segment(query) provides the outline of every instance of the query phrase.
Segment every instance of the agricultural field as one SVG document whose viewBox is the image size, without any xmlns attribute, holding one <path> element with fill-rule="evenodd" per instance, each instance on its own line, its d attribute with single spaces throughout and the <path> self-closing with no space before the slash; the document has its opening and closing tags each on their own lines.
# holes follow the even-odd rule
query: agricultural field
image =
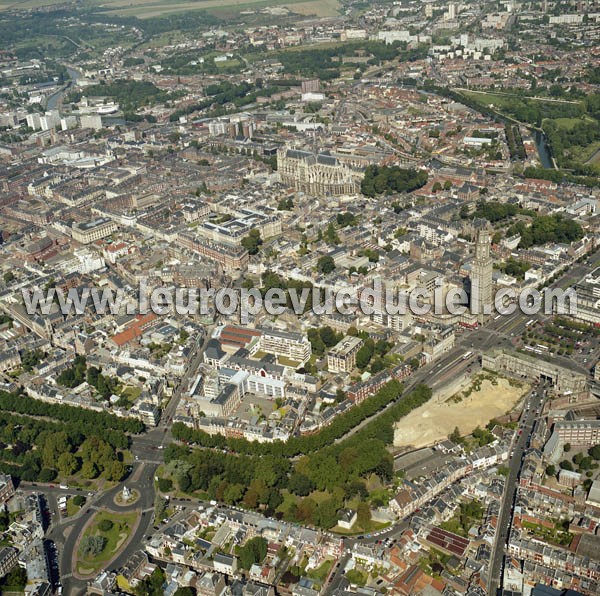
<svg viewBox="0 0 600 596">
<path fill-rule="evenodd" d="M 336 15 L 339 4 L 338 0 L 325 0 L 321 1 L 309 0 L 204 0 L 181 2 L 171 2 L 167 0 L 137 0 L 133 3 L 129 0 L 114 0 L 103 4 L 110 12 L 123 16 L 136 16 L 140 18 L 147 18 L 182 12 L 198 10 L 205 10 L 218 16 L 225 16 L 229 14 L 239 15 L 240 11 L 249 11 L 262 10 L 267 8 L 278 9 L 288 8 L 290 12 L 306 15 L 329 16 Z"/>
<path fill-rule="evenodd" d="M 190 11 L 206 10 L 219 16 L 233 13 L 239 15 L 240 11 L 250 11 L 268 9 L 287 9 L 291 12 L 304 15 L 333 16 L 338 14 L 339 0 L 195 0 L 181 1 L 163 0 L 109 0 L 101 4 L 104 11 L 121 16 L 135 16 L 139 18 L 149 18 Z M 30 9 L 57 4 L 64 4 L 63 0 L 27 0 L 17 3 L 12 0 L 0 0 L 0 11 L 17 8 L 22 9 Z M 85 5 L 94 6 L 95 2 L 86 2 Z"/>
</svg>

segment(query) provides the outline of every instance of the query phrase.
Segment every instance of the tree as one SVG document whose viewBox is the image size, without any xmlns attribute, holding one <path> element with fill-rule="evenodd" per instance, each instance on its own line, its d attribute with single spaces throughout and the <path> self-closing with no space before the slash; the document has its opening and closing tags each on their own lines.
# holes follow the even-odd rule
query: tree
<svg viewBox="0 0 600 596">
<path fill-rule="evenodd" d="M 559 467 L 564 470 L 572 471 L 573 469 L 572 463 L 568 460 L 564 460 L 560 462 Z"/>
<path fill-rule="evenodd" d="M 421 170 L 409 169 L 403 169 L 397 166 L 377 166 L 373 165 L 366 168 L 361 186 L 361 192 L 365 195 L 371 197 L 381 194 L 386 194 L 406 192 L 410 192 L 419 188 L 425 185 L 428 179 L 427 173 Z"/>
<path fill-rule="evenodd" d="M 193 588 L 189 586 L 184 586 L 186 587 L 180 587 L 175 591 L 174 596 L 196 596 L 196 590 Z"/>
<path fill-rule="evenodd" d="M 289 198 L 282 198 L 278 203 L 277 209 L 281 211 L 286 210 L 292 210 L 294 206 L 293 200 L 290 196 Z"/>
<path fill-rule="evenodd" d="M 326 275 L 330 273 L 335 270 L 336 266 L 334 261 L 332 257 L 328 255 L 320 257 L 317 263 L 317 270 L 322 273 Z"/>
<path fill-rule="evenodd" d="M 166 514 L 167 500 L 161 497 L 157 494 L 154 501 L 154 513 L 155 519 L 159 521 L 163 519 L 164 515 Z"/>
<path fill-rule="evenodd" d="M 373 355 L 374 351 L 374 345 L 373 340 L 366 339 L 361 347 L 356 354 L 356 366 L 360 369 L 365 369 L 368 365 Z"/>
<path fill-rule="evenodd" d="M 339 508 L 336 499 L 327 499 L 318 505 L 315 512 L 315 524 L 323 528 L 328 529 L 334 527 L 337 523 L 337 513 Z"/>
<path fill-rule="evenodd" d="M 164 571 L 159 567 L 157 566 L 150 576 L 145 578 L 144 580 L 137 585 L 134 591 L 137 596 L 163 596 L 164 592 L 163 588 L 166 580 Z"/>
<path fill-rule="evenodd" d="M 571 451 L 571 444 L 569 443 L 565 443 L 563 447 L 564 452 L 567 453 Z"/>
<path fill-rule="evenodd" d="M 92 479 L 96 478 L 99 474 L 98 468 L 94 462 L 90 461 L 85 461 L 81 468 L 81 473 L 84 478 L 88 479 Z"/>
<path fill-rule="evenodd" d="M 293 518 L 297 521 L 301 523 L 306 523 L 310 524 L 314 522 L 313 517 L 317 506 L 314 500 L 309 497 L 306 497 L 295 504 L 293 508 Z"/>
<path fill-rule="evenodd" d="M 241 568 L 248 570 L 254 564 L 260 563 L 266 558 L 268 544 L 266 539 L 261 536 L 257 536 L 247 541 L 246 544 L 238 549 L 238 554 Z"/>
<path fill-rule="evenodd" d="M 231 504 L 235 504 L 239 502 L 242 498 L 244 494 L 244 486 L 241 484 L 231 484 L 226 487 L 224 492 L 223 499 L 226 503 Z"/>
<path fill-rule="evenodd" d="M 432 191 L 435 193 L 441 190 L 442 190 L 442 186 L 440 182 L 438 181 L 437 181 L 433 184 Z"/>
<path fill-rule="evenodd" d="M 260 231 L 256 229 L 252 229 L 247 236 L 244 237 L 241 241 L 241 245 L 247 250 L 250 255 L 254 255 L 258 253 L 260 246 L 264 243 L 260 235 Z"/>
<path fill-rule="evenodd" d="M 556 474 L 556 469 L 554 465 L 551 464 L 547 466 L 545 471 L 546 475 L 551 476 L 555 476 Z"/>
<path fill-rule="evenodd" d="M 159 478 L 158 483 L 158 487 L 160 491 L 164 493 L 169 492 L 172 490 L 173 484 L 171 480 L 166 478 Z"/>
<path fill-rule="evenodd" d="M 268 511 L 271 512 L 270 515 L 284 502 L 284 500 L 279 490 L 272 487 L 269 491 L 267 501 Z"/>
<path fill-rule="evenodd" d="M 456 444 L 460 444 L 461 442 L 461 436 L 460 431 L 458 427 L 455 427 L 454 431 L 449 435 L 449 440 Z"/>
<path fill-rule="evenodd" d="M 325 241 L 329 244 L 336 245 L 340 243 L 340 239 L 335 229 L 333 222 L 330 222 L 326 230 L 324 237 Z"/>
<path fill-rule="evenodd" d="M 54 469 L 48 468 L 43 468 L 40 472 L 38 478 L 40 482 L 45 483 L 53 481 L 56 477 L 56 472 Z"/>
<path fill-rule="evenodd" d="M 113 527 L 113 523 L 110 519 L 106 519 L 106 518 L 101 520 L 98 524 L 98 528 L 101 532 L 105 533 L 110 531 Z"/>
<path fill-rule="evenodd" d="M 53 467 L 55 466 L 60 455 L 68 452 L 72 449 L 66 432 L 62 431 L 54 433 L 48 435 L 44 443 L 44 446 L 42 452 L 42 460 L 45 466 L 49 467 Z"/>
<path fill-rule="evenodd" d="M 8 284 L 14 280 L 15 278 L 15 276 L 13 272 L 12 271 L 8 271 L 3 274 L 3 278 L 5 283 Z"/>
<path fill-rule="evenodd" d="M 600 460 L 600 445 L 597 445 L 592 447 L 588 450 L 588 454 L 595 460 Z"/>
<path fill-rule="evenodd" d="M 57 463 L 58 469 L 61 474 L 65 476 L 70 476 L 74 474 L 79 470 L 80 464 L 78 459 L 74 454 L 69 452 L 66 452 L 61 454 L 58 458 Z"/>
<path fill-rule="evenodd" d="M 368 526 L 371 520 L 371 510 L 369 504 L 364 502 L 360 502 L 357 508 L 357 521 L 360 526 L 364 529 Z"/>
<path fill-rule="evenodd" d="M 355 226 L 358 222 L 357 218 L 353 213 L 349 212 L 342 213 L 338 213 L 336 217 L 336 222 L 340 227 Z"/>
<path fill-rule="evenodd" d="M 191 479 L 188 473 L 183 473 L 179 476 L 178 481 L 179 487 L 181 491 L 186 492 L 191 488 Z"/>
<path fill-rule="evenodd" d="M 320 337 L 324 344 L 328 347 L 332 347 L 336 345 L 340 341 L 341 337 L 329 326 L 324 326 L 319 329 L 319 333 Z"/>
<path fill-rule="evenodd" d="M 85 556 L 90 557 L 94 557 L 99 555 L 105 548 L 107 543 L 107 539 L 103 536 L 99 535 L 93 536 L 87 536 L 82 539 L 80 548 Z"/>
<path fill-rule="evenodd" d="M 74 505 L 78 507 L 80 507 L 84 505 L 86 500 L 84 496 L 79 494 L 80 495 L 75 495 L 72 499 Z"/>
<path fill-rule="evenodd" d="M 127 473 L 127 468 L 124 463 L 116 459 L 105 465 L 104 469 L 104 473 L 107 479 L 111 481 L 121 481 L 126 477 Z"/>
<path fill-rule="evenodd" d="M 287 486 L 289 491 L 299 496 L 307 496 L 314 489 L 314 485 L 312 481 L 306 476 L 298 472 L 294 472 L 289 478 Z"/>
<path fill-rule="evenodd" d="M 2 593 L 11 591 L 22 592 L 24 587 L 27 585 L 27 574 L 26 570 L 18 565 L 16 565 L 7 575 L 3 577 L 0 583 Z"/>
</svg>

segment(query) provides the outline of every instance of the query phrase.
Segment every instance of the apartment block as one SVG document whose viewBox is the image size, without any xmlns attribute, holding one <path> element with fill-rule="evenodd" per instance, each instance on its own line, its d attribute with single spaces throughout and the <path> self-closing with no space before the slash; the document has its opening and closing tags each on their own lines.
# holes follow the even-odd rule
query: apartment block
<svg viewBox="0 0 600 596">
<path fill-rule="evenodd" d="M 305 334 L 293 332 L 283 331 L 267 328 L 260 328 L 261 335 L 259 342 L 260 350 L 279 356 L 282 356 L 303 364 L 309 360 L 312 352 L 310 342 Z"/>
<path fill-rule="evenodd" d="M 346 336 L 335 346 L 328 352 L 327 358 L 328 370 L 335 373 L 345 372 L 349 373 L 356 367 L 356 354 L 363 345 L 363 341 L 359 337 Z"/>
<path fill-rule="evenodd" d="M 111 220 L 107 218 L 98 218 L 88 222 L 73 224 L 72 229 L 72 236 L 74 240 L 83 244 L 88 244 L 104 238 L 116 232 L 118 228 L 116 224 Z"/>
</svg>

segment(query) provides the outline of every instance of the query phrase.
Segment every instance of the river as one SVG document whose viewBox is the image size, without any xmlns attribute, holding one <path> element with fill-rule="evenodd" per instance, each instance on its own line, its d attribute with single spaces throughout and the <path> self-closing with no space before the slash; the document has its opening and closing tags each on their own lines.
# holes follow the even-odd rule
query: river
<svg viewBox="0 0 600 596">
<path fill-rule="evenodd" d="M 60 99 L 71 87 L 81 76 L 80 72 L 70 67 L 66 67 L 68 73 L 71 80 L 63 86 L 60 90 L 48 97 L 46 104 L 46 109 L 49 110 L 56 108 Z"/>
<path fill-rule="evenodd" d="M 536 147 L 542 166 L 547 169 L 555 169 L 549 146 L 546 141 L 546 137 L 544 133 L 538 130 L 534 131 L 534 140 Z"/>
</svg>

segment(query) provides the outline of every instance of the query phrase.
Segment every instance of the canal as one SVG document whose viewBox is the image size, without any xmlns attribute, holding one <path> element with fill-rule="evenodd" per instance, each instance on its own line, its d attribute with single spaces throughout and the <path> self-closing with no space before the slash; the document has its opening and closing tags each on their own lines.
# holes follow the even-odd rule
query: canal
<svg viewBox="0 0 600 596">
<path fill-rule="evenodd" d="M 536 147 L 542 166 L 547 169 L 555 169 L 550 149 L 547 143 L 545 134 L 541 131 L 537 130 L 534 133 L 534 140 Z"/>
<path fill-rule="evenodd" d="M 60 99 L 71 87 L 81 76 L 80 72 L 70 67 L 66 67 L 70 78 L 70 81 L 64 85 L 61 89 L 52 95 L 48 97 L 46 104 L 46 109 L 49 110 L 56 108 Z"/>
</svg>

